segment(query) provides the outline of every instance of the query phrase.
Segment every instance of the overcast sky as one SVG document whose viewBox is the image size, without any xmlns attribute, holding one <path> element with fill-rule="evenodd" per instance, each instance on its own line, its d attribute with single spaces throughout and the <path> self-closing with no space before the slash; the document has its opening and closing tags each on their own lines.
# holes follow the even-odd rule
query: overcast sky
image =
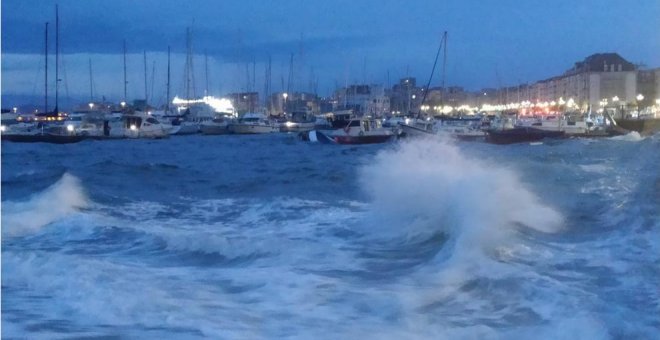
<svg viewBox="0 0 660 340">
<path fill-rule="evenodd" d="M 358 82 L 379 83 L 394 82 L 407 74 L 418 78 L 418 84 L 427 81 L 443 30 L 448 32 L 446 83 L 474 89 L 534 81 L 559 74 L 592 53 L 617 52 L 629 61 L 653 67 L 660 67 L 660 1 L 656 0 L 514 0 L 438 0 L 432 1 L 358 0 L 308 1 L 299 0 L 259 1 L 252 0 L 190 1 L 144 0 L 59 0 L 62 73 L 61 91 L 64 95 L 90 97 L 89 60 L 92 66 L 94 96 L 118 100 L 123 96 L 122 41 L 126 40 L 128 49 L 129 99 L 144 97 L 144 75 L 143 52 L 147 52 L 148 78 L 147 95 L 156 103 L 165 99 L 167 47 L 172 47 L 172 94 L 183 95 L 183 74 L 186 46 L 186 27 L 192 27 L 196 93 L 202 93 L 205 86 L 204 53 L 208 54 L 210 93 L 215 94 L 244 90 L 255 85 L 257 90 L 263 90 L 266 59 L 272 57 L 272 90 L 286 89 L 290 55 L 294 52 L 294 90 L 309 90 L 312 80 L 318 79 L 319 94 L 329 94 L 337 86 Z M 54 53 L 55 1 L 21 0 L 2 0 L 2 94 L 43 96 L 44 49 L 44 23 L 50 22 L 50 52 Z M 54 57 L 50 58 L 50 79 L 54 79 Z M 254 67 L 257 79 L 248 82 Z M 441 75 L 437 71 L 434 83 L 439 84 Z"/>
</svg>

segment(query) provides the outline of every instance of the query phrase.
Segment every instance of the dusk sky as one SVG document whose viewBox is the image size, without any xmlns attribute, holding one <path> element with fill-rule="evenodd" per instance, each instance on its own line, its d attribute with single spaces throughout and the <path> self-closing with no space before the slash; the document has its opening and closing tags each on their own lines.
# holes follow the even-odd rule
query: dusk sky
<svg viewBox="0 0 660 340">
<path fill-rule="evenodd" d="M 218 95 L 247 89 L 246 64 L 251 74 L 256 62 L 256 90 L 264 89 L 265 62 L 270 54 L 272 61 L 272 90 L 279 91 L 286 87 L 290 55 L 294 52 L 294 90 L 310 90 L 311 79 L 319 79 L 318 92 L 322 95 L 330 94 L 336 86 L 359 82 L 386 84 L 389 76 L 390 85 L 407 74 L 418 78 L 419 85 L 427 81 L 443 30 L 448 32 L 446 84 L 475 89 L 535 81 L 559 74 L 594 52 L 616 52 L 631 62 L 660 68 L 660 1 L 656 0 L 554 0 L 536 1 L 493 0 L 397 1 L 393 0 L 273 1 L 205 1 L 122 0 L 106 1 L 59 0 L 62 75 L 61 96 L 90 98 L 89 59 L 92 64 L 94 99 L 120 100 L 123 92 L 122 40 L 126 40 L 128 49 L 129 99 L 144 98 L 143 50 L 148 54 L 148 94 L 154 104 L 164 103 L 166 82 L 166 53 L 168 45 L 172 48 L 172 94 L 183 95 L 183 73 L 186 47 L 185 34 L 187 26 L 192 26 L 196 88 L 198 95 L 204 88 L 204 53 L 208 53 L 210 93 Z M 54 43 L 55 1 L 2 0 L 2 94 L 6 101 L 9 96 L 43 96 L 44 22 L 50 22 L 50 79 L 54 79 Z M 440 73 L 436 72 L 434 85 L 439 85 Z"/>
</svg>

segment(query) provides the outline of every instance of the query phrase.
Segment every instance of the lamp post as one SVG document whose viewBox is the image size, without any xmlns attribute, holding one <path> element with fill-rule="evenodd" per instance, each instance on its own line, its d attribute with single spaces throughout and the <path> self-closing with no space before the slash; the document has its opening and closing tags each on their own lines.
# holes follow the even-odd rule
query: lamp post
<svg viewBox="0 0 660 340">
<path fill-rule="evenodd" d="M 286 112 L 287 104 L 288 92 L 287 94 L 286 92 L 282 94 L 284 100 L 283 111 L 285 114 Z"/>
<path fill-rule="evenodd" d="M 642 102 L 644 100 L 644 96 L 641 93 L 636 96 L 637 104 L 637 117 L 639 118 L 641 112 L 642 106 L 641 108 Z"/>
</svg>

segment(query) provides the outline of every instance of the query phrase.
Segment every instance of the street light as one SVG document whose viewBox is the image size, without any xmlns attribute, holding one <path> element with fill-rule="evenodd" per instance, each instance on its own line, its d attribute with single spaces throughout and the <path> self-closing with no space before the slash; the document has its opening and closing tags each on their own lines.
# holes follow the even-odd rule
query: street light
<svg viewBox="0 0 660 340">
<path fill-rule="evenodd" d="M 283 93 L 282 95 L 284 99 L 283 111 L 286 112 L 287 103 L 288 93 L 284 92 L 286 93 Z"/>
<path fill-rule="evenodd" d="M 90 110 L 93 109 L 94 105 L 95 104 L 90 102 L 88 105 L 89 105 Z"/>
<path fill-rule="evenodd" d="M 638 94 L 636 97 L 637 101 L 642 101 L 644 98 L 645 97 L 641 94 Z"/>
</svg>

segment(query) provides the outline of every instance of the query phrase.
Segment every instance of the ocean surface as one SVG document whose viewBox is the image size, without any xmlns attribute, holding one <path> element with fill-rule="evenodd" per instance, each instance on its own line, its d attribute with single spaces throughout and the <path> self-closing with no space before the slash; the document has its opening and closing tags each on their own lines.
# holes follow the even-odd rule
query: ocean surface
<svg viewBox="0 0 660 340">
<path fill-rule="evenodd" d="M 2 143 L 2 338 L 89 338 L 248 339 L 272 338 L 323 339 L 655 339 L 660 333 L 660 136 L 643 138 L 635 135 L 603 139 L 577 139 L 504 146 L 430 139 L 361 146 L 318 145 L 299 141 L 292 134 L 252 136 L 176 136 L 166 140 L 87 141 L 70 145 Z"/>
</svg>

